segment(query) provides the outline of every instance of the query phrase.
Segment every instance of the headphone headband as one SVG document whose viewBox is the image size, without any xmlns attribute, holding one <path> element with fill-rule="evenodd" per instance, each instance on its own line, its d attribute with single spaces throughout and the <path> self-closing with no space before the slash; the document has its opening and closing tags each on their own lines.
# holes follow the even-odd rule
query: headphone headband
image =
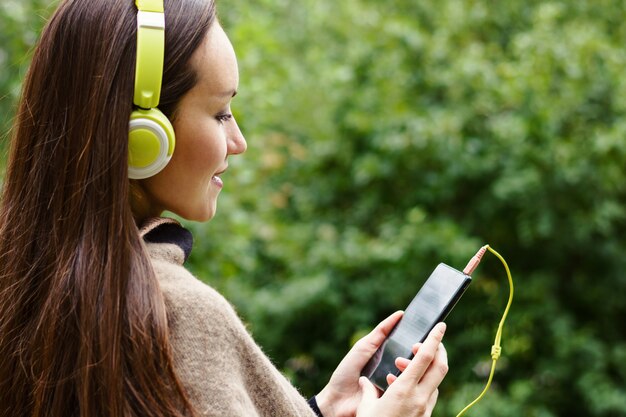
<svg viewBox="0 0 626 417">
<path fill-rule="evenodd" d="M 135 3 L 138 9 L 137 20 L 137 56 L 135 76 L 134 104 L 143 109 L 150 109 L 158 106 L 160 97 L 162 79 L 165 43 L 165 25 L 163 0 L 136 0 Z"/>
<path fill-rule="evenodd" d="M 163 0 L 134 0 L 138 9 L 137 20 L 137 51 L 135 75 L 135 87 L 133 103 L 140 108 L 131 113 L 129 128 L 128 157 L 128 176 L 132 179 L 144 179 L 157 174 L 167 165 L 172 156 L 175 146 L 175 133 L 170 121 L 157 107 L 159 105 L 164 63 L 165 24 Z"/>
<path fill-rule="evenodd" d="M 163 4 L 163 0 L 135 0 L 135 3 L 138 10 L 143 11 L 160 12 L 164 12 Z"/>
</svg>

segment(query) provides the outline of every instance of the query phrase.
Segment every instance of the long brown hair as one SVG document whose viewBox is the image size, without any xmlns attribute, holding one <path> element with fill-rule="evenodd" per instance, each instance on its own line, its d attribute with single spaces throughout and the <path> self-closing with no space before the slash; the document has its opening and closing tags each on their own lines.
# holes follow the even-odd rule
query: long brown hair
<svg viewBox="0 0 626 417">
<path fill-rule="evenodd" d="M 136 38 L 136 11 L 133 0 L 63 0 L 43 31 L 26 78 L 12 134 L 9 160 L 0 209 L 0 416 L 109 417 L 194 415 L 194 411 L 174 370 L 163 299 L 130 209 L 127 164 L 128 121 L 132 108 Z M 213 0 L 165 0 L 166 30 L 165 63 L 161 110 L 172 117 L 179 99 L 197 82 L 189 59 L 205 37 L 215 15 Z"/>
</svg>

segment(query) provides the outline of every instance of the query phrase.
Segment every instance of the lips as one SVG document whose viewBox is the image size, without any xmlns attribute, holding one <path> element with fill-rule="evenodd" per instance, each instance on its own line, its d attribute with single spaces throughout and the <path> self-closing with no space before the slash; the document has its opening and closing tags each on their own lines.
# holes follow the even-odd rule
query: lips
<svg viewBox="0 0 626 417">
<path fill-rule="evenodd" d="M 217 172 L 212 176 L 211 181 L 214 184 L 220 188 L 224 187 L 223 186 L 223 182 L 221 178 L 220 179 L 220 175 L 226 171 L 227 167 L 226 167 L 222 170 Z"/>
<path fill-rule="evenodd" d="M 211 182 L 218 187 L 221 188 L 223 187 L 223 182 L 221 178 L 219 176 L 215 175 L 211 178 Z"/>
</svg>

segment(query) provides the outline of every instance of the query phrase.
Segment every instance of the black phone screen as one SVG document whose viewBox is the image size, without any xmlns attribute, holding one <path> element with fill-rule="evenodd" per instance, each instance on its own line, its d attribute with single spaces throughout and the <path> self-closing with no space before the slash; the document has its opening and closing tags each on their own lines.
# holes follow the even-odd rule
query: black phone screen
<svg viewBox="0 0 626 417">
<path fill-rule="evenodd" d="M 415 343 L 424 341 L 428 334 L 437 323 L 443 321 L 460 298 L 471 281 L 471 277 L 441 262 L 435 269 L 406 309 L 401 320 L 392 331 L 385 341 L 363 369 L 362 374 L 370 379 L 378 388 L 385 390 L 388 385 L 386 379 L 387 374 L 398 375 L 399 371 L 395 365 L 395 359 L 399 357 L 412 358 L 412 347 Z"/>
</svg>

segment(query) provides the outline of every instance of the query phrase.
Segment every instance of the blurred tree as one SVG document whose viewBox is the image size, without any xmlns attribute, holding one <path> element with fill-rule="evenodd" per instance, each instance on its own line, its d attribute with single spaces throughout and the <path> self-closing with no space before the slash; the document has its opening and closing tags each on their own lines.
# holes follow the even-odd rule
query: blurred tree
<svg viewBox="0 0 626 417">
<path fill-rule="evenodd" d="M 37 39 L 44 22 L 44 17 L 50 13 L 57 2 L 52 2 L 48 0 L 3 0 L 0 4 L 0 135 L 4 137 L 9 128 L 14 112 L 14 104 L 18 96 L 21 82 L 30 57 L 29 52 Z"/>
<path fill-rule="evenodd" d="M 626 329 L 618 324 L 626 314 L 626 259 L 623 255 L 626 226 L 626 184 L 623 166 L 626 159 L 626 21 L 626 4 L 620 0 L 523 1 L 439 0 L 340 1 L 236 0 L 219 4 L 220 15 L 240 58 L 241 82 L 234 109 L 250 145 L 245 156 L 231 159 L 216 219 L 206 225 L 190 224 L 197 242 L 189 265 L 197 275 L 224 293 L 247 320 L 256 339 L 307 396 L 318 391 L 353 342 L 393 310 L 404 308 L 439 261 L 461 268 L 478 247 L 487 241 L 505 256 L 517 281 L 517 294 L 503 337 L 503 356 L 491 391 L 471 416 L 581 416 L 610 417 L 626 415 Z M 472 285 L 449 318 L 446 342 L 452 368 L 442 387 L 436 415 L 453 416 L 482 389 L 489 360 L 489 350 L 508 290 L 500 263 L 487 254 Z M 1 60 L 10 60 L 12 71 L 1 85 L 0 96 L 14 98 L 19 79 L 14 62 L 21 62 L 30 41 L 7 49 L 4 39 L 24 39 L 24 24 L 7 25 L 18 14 L 0 5 Z M 0 112 L 7 114 L 9 108 L 4 99 Z"/>
</svg>

